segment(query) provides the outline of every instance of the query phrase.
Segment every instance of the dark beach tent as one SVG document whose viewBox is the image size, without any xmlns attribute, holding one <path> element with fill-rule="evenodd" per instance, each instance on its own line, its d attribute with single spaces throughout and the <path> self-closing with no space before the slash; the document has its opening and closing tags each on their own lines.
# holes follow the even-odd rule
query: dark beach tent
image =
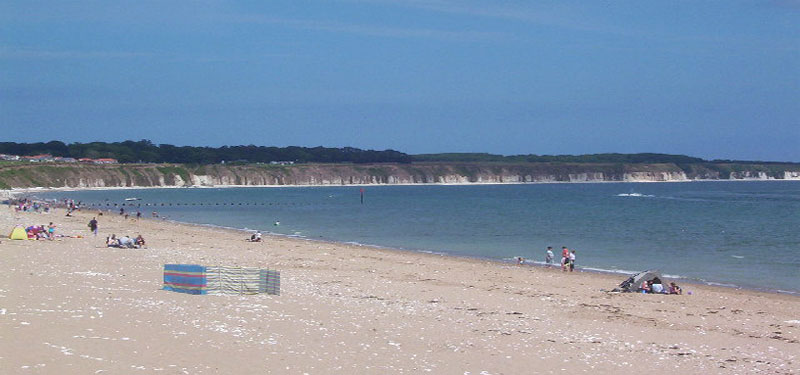
<svg viewBox="0 0 800 375">
<path fill-rule="evenodd" d="M 647 270 L 634 275 L 630 277 L 619 285 L 620 286 L 616 288 L 612 291 L 619 292 L 636 292 L 640 291 L 640 286 L 643 282 L 657 279 L 660 280 L 662 285 L 668 285 L 668 282 L 666 281 L 658 270 Z"/>
</svg>

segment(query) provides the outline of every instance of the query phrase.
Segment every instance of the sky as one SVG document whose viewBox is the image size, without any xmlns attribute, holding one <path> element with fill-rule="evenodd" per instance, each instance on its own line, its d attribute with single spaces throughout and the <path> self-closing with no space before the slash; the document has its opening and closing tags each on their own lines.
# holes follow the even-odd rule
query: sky
<svg viewBox="0 0 800 375">
<path fill-rule="evenodd" d="M 411 153 L 482 152 L 507 155 L 659 152 L 717 159 L 800 161 L 800 1 L 641 1 L 373 0 L 280 1 L 14 1 L 0 1 L 0 141 L 29 142 L 59 140 L 67 143 L 148 139 L 158 144 L 205 146 L 240 145 L 353 147 Z"/>
</svg>

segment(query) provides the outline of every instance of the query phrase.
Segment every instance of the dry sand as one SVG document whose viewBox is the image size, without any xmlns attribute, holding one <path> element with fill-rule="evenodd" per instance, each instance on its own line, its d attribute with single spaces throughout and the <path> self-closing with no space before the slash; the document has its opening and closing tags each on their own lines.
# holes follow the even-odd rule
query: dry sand
<svg viewBox="0 0 800 375">
<path fill-rule="evenodd" d="M 485 261 L 268 236 L 264 243 L 247 243 L 243 232 L 148 220 L 135 221 L 108 214 L 99 217 L 101 236 L 40 241 L 1 241 L 0 256 L 0 371 L 4 374 L 565 374 L 586 373 L 615 374 L 707 374 L 800 373 L 800 297 L 685 284 L 693 295 L 674 296 L 604 293 L 621 281 L 622 277 L 578 272 L 567 275 L 555 270 Z M 282 271 L 282 296 L 198 296 L 162 291 L 162 266 L 166 263 L 254 266 Z M 60 234 L 87 236 L 91 211 L 65 218 L 63 209 L 50 214 L 18 213 L 4 207 L 0 209 L 0 228 L 56 222 Z M 149 247 L 141 250 L 105 248 L 104 237 L 112 233 L 146 236 Z"/>
</svg>

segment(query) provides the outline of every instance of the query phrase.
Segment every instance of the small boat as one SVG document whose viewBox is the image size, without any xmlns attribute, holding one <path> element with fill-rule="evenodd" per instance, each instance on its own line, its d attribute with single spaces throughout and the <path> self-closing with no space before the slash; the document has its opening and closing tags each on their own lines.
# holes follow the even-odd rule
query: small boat
<svg viewBox="0 0 800 375">
<path fill-rule="evenodd" d="M 131 198 L 125 198 L 125 201 L 136 201 L 141 200 L 141 198 L 133 197 Z"/>
</svg>

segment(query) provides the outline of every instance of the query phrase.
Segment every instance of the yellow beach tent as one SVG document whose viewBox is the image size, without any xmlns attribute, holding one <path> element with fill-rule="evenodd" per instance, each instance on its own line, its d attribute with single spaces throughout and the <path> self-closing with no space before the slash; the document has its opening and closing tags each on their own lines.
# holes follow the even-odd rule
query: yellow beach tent
<svg viewBox="0 0 800 375">
<path fill-rule="evenodd" d="M 9 239 L 14 240 L 27 240 L 28 238 L 27 234 L 24 228 L 17 226 L 12 231 L 9 235 Z"/>
</svg>

